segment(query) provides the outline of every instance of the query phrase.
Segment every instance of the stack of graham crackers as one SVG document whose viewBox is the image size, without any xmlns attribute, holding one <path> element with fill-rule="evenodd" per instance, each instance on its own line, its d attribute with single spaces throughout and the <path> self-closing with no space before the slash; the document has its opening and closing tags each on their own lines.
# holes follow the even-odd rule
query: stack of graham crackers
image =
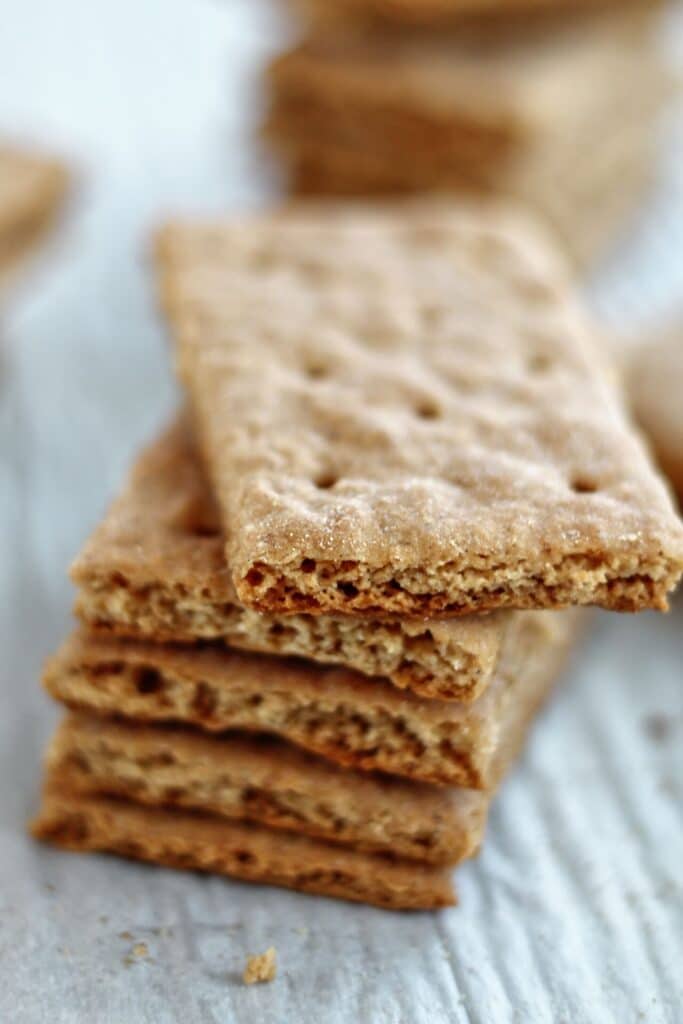
<svg viewBox="0 0 683 1024">
<path fill-rule="evenodd" d="M 383 0 L 306 0 L 304 39 L 273 62 L 268 71 L 270 108 L 264 128 L 266 139 L 284 167 L 288 190 L 297 195 L 360 196 L 456 191 L 480 195 L 506 195 L 531 206 L 551 224 L 577 264 L 585 268 L 604 254 L 642 201 L 655 167 L 658 116 L 672 94 L 672 80 L 655 45 L 662 4 L 647 2 L 566 4 L 543 0 L 507 1 L 455 0 L 387 2 Z"/>
<path fill-rule="evenodd" d="M 666 491 L 629 423 L 588 324 L 574 302 L 561 261 L 534 228 L 506 210 L 414 202 L 388 207 L 311 205 L 230 222 L 174 224 L 161 233 L 158 248 L 159 285 L 189 406 L 140 458 L 125 488 L 74 564 L 81 627 L 50 662 L 45 676 L 48 691 L 71 710 L 49 748 L 44 801 L 35 834 L 73 850 L 108 850 L 163 864 L 207 870 L 390 907 L 438 907 L 454 902 L 451 867 L 479 848 L 491 799 L 553 684 L 575 636 L 580 604 L 620 610 L 662 609 L 683 568 L 683 532 Z"/>
</svg>

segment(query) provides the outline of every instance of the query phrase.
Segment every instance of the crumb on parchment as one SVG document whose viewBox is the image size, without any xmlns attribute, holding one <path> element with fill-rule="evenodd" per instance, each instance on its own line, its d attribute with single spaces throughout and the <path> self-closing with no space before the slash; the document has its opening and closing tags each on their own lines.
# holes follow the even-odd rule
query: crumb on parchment
<svg viewBox="0 0 683 1024">
<path fill-rule="evenodd" d="M 276 977 L 276 948 L 271 946 L 264 953 L 248 957 L 246 966 L 243 975 L 243 980 L 245 984 L 250 985 L 257 983 L 270 982 Z"/>
<path fill-rule="evenodd" d="M 149 954 L 149 950 L 147 944 L 144 942 L 137 942 L 132 947 L 129 953 L 125 956 L 123 961 L 125 965 L 130 965 L 138 960 L 146 958 Z"/>
</svg>

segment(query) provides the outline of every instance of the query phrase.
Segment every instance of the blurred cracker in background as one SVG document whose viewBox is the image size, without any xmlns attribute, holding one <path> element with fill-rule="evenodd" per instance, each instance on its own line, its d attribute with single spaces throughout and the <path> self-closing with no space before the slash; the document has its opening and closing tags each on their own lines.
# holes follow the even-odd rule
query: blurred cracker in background
<svg viewBox="0 0 683 1024">
<path fill-rule="evenodd" d="M 657 49 L 658 4 L 628 5 L 624 8 L 581 14 L 504 19 L 447 32 L 312 32 L 302 43 L 274 60 L 268 71 L 271 102 L 263 134 L 284 164 L 288 191 L 301 195 L 355 196 L 457 191 L 485 195 L 506 195 L 529 204 L 551 222 L 578 265 L 586 268 L 603 256 L 645 196 L 656 162 L 658 116 L 674 93 L 672 77 Z"/>
<path fill-rule="evenodd" d="M 66 196 L 70 179 L 66 166 L 60 161 L 39 151 L 7 144 L 0 142 L 0 293 L 13 282 L 17 272 L 33 254 L 52 226 Z"/>
</svg>

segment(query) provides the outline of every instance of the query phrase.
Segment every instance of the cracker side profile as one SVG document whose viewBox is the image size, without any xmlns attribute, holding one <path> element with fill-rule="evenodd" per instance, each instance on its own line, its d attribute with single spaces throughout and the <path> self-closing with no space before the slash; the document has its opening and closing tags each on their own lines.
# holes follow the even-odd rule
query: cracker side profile
<svg viewBox="0 0 683 1024">
<path fill-rule="evenodd" d="M 183 811 L 139 806 L 127 801 L 98 796 L 88 796 L 62 791 L 48 782 L 38 816 L 32 825 L 33 834 L 40 839 L 76 852 L 103 851 L 171 867 L 226 874 L 238 879 L 268 884 L 395 909 L 436 909 L 456 902 L 449 869 L 354 851 L 302 836 Z"/>
<path fill-rule="evenodd" d="M 683 567 L 683 528 L 640 440 L 630 426 L 596 343 L 595 330 L 578 309 L 559 256 L 527 222 L 497 208 L 425 202 L 384 207 L 306 206 L 278 215 L 259 215 L 238 223 L 173 224 L 160 235 L 158 250 L 162 299 L 175 339 L 179 372 L 189 391 L 200 444 L 226 527 L 227 558 L 240 601 L 261 611 L 444 617 L 505 607 L 526 608 L 595 604 L 618 610 L 663 609 Z"/>
<path fill-rule="evenodd" d="M 218 737 L 196 730 L 140 725 L 74 712 L 60 726 L 47 749 L 46 769 L 61 789 L 84 794 L 100 794 L 124 798 L 147 805 L 191 810 L 295 832 L 365 851 L 387 853 L 419 861 L 454 864 L 476 853 L 482 838 L 489 801 L 487 794 L 466 789 L 449 790 L 407 780 L 344 769 L 272 738 L 229 735 Z"/>
<path fill-rule="evenodd" d="M 367 621 L 347 616 L 277 615 L 260 614 L 239 603 L 225 560 L 225 543 L 214 502 L 186 422 L 179 418 L 137 461 L 123 491 L 73 564 L 71 575 L 78 588 L 76 612 L 82 622 L 99 633 L 162 642 L 222 641 L 235 648 L 265 653 L 306 657 L 318 662 L 344 665 L 366 675 L 387 677 L 395 685 L 429 698 L 475 700 L 493 679 L 505 633 L 518 628 L 518 614 L 506 612 L 454 620 L 401 620 Z"/>
<path fill-rule="evenodd" d="M 554 614 L 530 613 L 524 617 L 524 627 L 502 655 L 495 680 L 479 700 L 470 703 L 430 700 L 397 690 L 389 684 L 342 669 L 326 668 L 297 660 L 235 653 L 227 650 L 183 648 L 97 638 L 76 632 L 46 666 L 44 681 L 49 693 L 69 707 L 100 714 L 119 715 L 141 722 L 176 722 L 218 733 L 233 729 L 272 734 L 343 765 L 370 771 L 379 770 L 428 782 L 491 790 L 497 783 L 501 753 L 506 747 L 506 732 L 521 741 L 525 726 L 550 689 L 566 657 L 576 629 L 576 612 Z"/>
</svg>

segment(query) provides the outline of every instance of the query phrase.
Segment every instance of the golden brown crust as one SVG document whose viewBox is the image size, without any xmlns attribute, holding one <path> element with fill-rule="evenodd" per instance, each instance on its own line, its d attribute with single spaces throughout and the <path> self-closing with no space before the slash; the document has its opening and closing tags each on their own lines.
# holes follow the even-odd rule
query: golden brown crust
<svg viewBox="0 0 683 1024">
<path fill-rule="evenodd" d="M 506 630 L 517 628 L 513 612 L 455 620 L 366 621 L 343 616 L 262 615 L 239 604 L 225 561 L 223 537 L 211 494 L 185 421 L 178 419 L 138 460 L 123 491 L 74 563 L 71 575 L 79 590 L 75 611 L 89 628 L 104 634 L 164 642 L 222 641 L 241 650 L 306 657 L 318 662 L 344 665 L 370 676 L 385 676 L 395 685 L 429 698 L 468 700 L 477 698 L 492 680 Z"/>
<path fill-rule="evenodd" d="M 446 616 L 510 607 L 523 608 L 594 604 L 618 610 L 663 609 L 683 566 L 683 531 L 601 361 L 592 328 L 577 309 L 561 263 L 539 235 L 499 209 L 419 202 L 389 206 L 313 206 L 241 222 L 173 225 L 160 236 L 159 258 L 163 298 L 177 345 L 179 369 L 191 395 L 200 441 L 226 525 L 229 567 L 240 601 L 261 611 Z"/>
<path fill-rule="evenodd" d="M 425 862 L 454 864 L 478 851 L 483 833 L 490 799 L 484 794 L 467 790 L 447 790 L 387 776 L 349 771 L 271 738 L 230 735 L 217 738 L 195 730 L 139 725 L 79 713 L 69 715 L 52 738 L 46 757 L 46 768 L 62 789 L 77 793 L 116 796 L 138 803 L 201 812 L 295 832 L 369 852 L 388 853 Z"/>
<path fill-rule="evenodd" d="M 213 872 L 248 881 L 265 883 L 395 909 L 435 909 L 455 903 L 449 869 L 363 853 L 326 844 L 309 838 L 182 811 L 137 806 L 129 802 L 100 796 L 86 796 L 65 792 L 48 784 L 37 819 L 31 825 L 35 837 L 74 851 L 106 851 L 171 867 Z"/>
<path fill-rule="evenodd" d="M 505 646 L 495 681 L 481 698 L 470 704 L 429 700 L 399 691 L 389 684 L 340 669 L 324 668 L 291 659 L 280 659 L 209 649 L 192 649 L 100 639 L 82 633 L 73 635 L 46 667 L 45 684 L 52 696 L 73 708 L 149 722 L 178 722 L 217 732 L 233 729 L 274 734 L 338 763 L 370 771 L 379 770 L 433 783 L 492 789 L 508 763 L 508 742 L 517 748 L 529 719 L 553 684 L 576 631 L 576 612 L 560 613 L 529 613 L 522 617 L 523 627 Z"/>
</svg>

